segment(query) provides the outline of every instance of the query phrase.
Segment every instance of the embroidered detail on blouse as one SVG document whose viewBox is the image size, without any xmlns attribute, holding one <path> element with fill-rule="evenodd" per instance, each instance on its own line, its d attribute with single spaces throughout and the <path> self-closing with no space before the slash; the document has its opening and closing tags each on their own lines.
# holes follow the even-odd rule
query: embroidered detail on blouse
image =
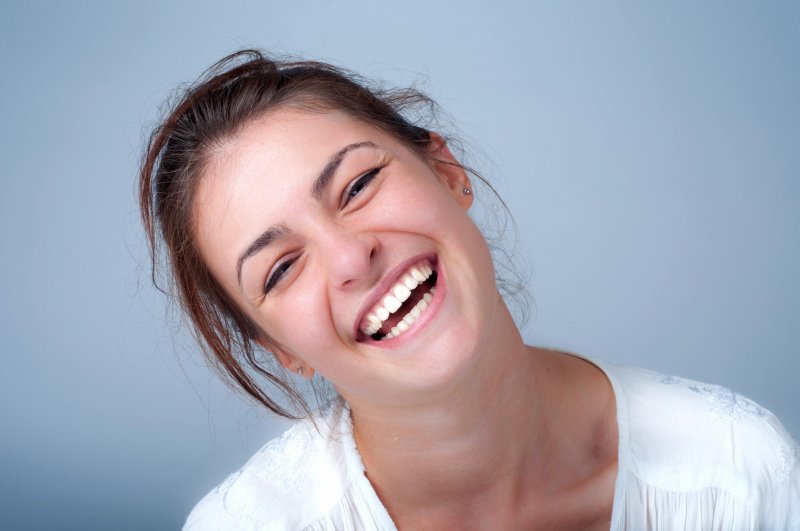
<svg viewBox="0 0 800 531">
<path fill-rule="evenodd" d="M 657 378 L 660 383 L 668 385 L 678 383 L 680 382 L 680 379 L 671 375 L 663 374 L 657 374 Z"/>
<path fill-rule="evenodd" d="M 297 473 L 298 470 L 304 470 L 309 459 L 313 442 L 309 432 L 299 425 L 284 433 L 279 439 L 271 441 L 260 450 L 257 455 L 265 455 L 259 461 L 257 465 L 251 468 L 254 475 L 259 478 L 274 485 L 279 485 L 286 491 L 296 490 L 300 485 L 303 479 L 302 475 Z M 275 449 L 281 449 L 277 453 Z"/>
<path fill-rule="evenodd" d="M 222 504 L 228 514 L 232 516 L 239 525 L 249 525 L 252 521 L 252 516 L 241 507 L 235 507 L 236 503 L 230 503 L 228 497 L 231 488 L 239 479 L 243 473 L 243 469 L 241 469 L 228 477 L 214 492 L 218 492 L 223 491 Z"/>
<path fill-rule="evenodd" d="M 775 471 L 776 479 L 779 485 L 784 483 L 790 478 L 790 473 L 800 458 L 800 446 L 792 440 L 789 444 L 783 444 L 778 448 L 779 464 Z"/>
<path fill-rule="evenodd" d="M 692 391 L 709 398 L 715 405 L 711 412 L 722 418 L 735 421 L 741 420 L 742 416 L 759 417 L 765 416 L 764 410 L 755 403 L 742 395 L 722 386 L 714 385 L 690 385 L 688 388 Z"/>
<path fill-rule="evenodd" d="M 711 412 L 721 418 L 738 422 L 743 416 L 758 417 L 764 417 L 766 413 L 760 406 L 746 397 L 727 388 L 719 385 L 701 384 L 690 382 L 681 378 L 661 373 L 655 373 L 656 380 L 665 385 L 674 385 L 679 384 L 691 391 L 705 397 L 711 401 L 713 405 Z"/>
</svg>

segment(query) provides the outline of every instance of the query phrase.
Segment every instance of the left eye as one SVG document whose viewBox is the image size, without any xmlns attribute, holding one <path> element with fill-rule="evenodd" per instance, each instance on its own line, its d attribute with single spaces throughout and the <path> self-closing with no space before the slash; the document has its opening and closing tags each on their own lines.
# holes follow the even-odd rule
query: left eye
<svg viewBox="0 0 800 531">
<path fill-rule="evenodd" d="M 349 202 L 363 191 L 379 173 L 382 168 L 375 168 L 355 179 L 349 187 L 344 191 L 342 202 L 342 206 L 346 206 Z"/>
<path fill-rule="evenodd" d="M 262 289 L 263 294 L 266 295 L 273 289 L 297 259 L 291 259 L 283 262 L 278 265 L 269 276 L 265 284 Z"/>
</svg>

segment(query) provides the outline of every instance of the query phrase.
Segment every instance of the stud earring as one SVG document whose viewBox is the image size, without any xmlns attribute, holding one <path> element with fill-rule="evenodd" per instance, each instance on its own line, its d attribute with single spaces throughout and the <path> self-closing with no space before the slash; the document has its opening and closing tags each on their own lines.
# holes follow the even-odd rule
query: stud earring
<svg viewBox="0 0 800 531">
<path fill-rule="evenodd" d="M 296 370 L 297 374 L 302 377 L 304 373 L 304 368 L 302 367 L 298 367 Z"/>
<path fill-rule="evenodd" d="M 462 191 L 463 195 L 467 196 L 471 194 L 472 192 L 469 187 L 464 187 Z"/>
</svg>

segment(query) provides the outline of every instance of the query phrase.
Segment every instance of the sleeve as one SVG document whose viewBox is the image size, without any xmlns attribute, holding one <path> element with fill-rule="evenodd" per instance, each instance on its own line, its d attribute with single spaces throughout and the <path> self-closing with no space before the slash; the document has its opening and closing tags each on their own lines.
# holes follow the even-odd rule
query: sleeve
<svg viewBox="0 0 800 531">
<path fill-rule="evenodd" d="M 243 472 L 239 471 L 230 476 L 219 486 L 204 497 L 193 509 L 189 515 L 182 529 L 184 531 L 217 531 L 243 529 L 235 514 L 229 509 L 226 498 L 230 489 L 237 481 Z"/>
<path fill-rule="evenodd" d="M 190 513 L 182 531 L 278 531 L 303 528 L 302 521 L 308 517 L 297 497 L 298 492 L 288 488 L 279 471 L 274 469 L 275 462 L 267 459 L 268 468 L 264 469 L 258 459 L 252 459 L 246 466 L 230 476 L 220 485 L 203 498 Z M 269 446 L 262 450 L 262 454 L 271 454 L 273 449 Z M 289 474 L 296 471 L 290 469 L 283 471 Z"/>
<path fill-rule="evenodd" d="M 329 434 L 332 429 L 327 420 L 319 420 L 319 425 L 310 419 L 296 424 L 280 437 L 267 443 L 238 471 L 230 476 L 195 506 L 184 525 L 184 531 L 221 531 L 238 530 L 281 531 L 289 529 L 304 529 L 312 522 L 330 513 L 333 507 L 342 500 L 349 477 L 340 457 L 341 444 Z"/>
<path fill-rule="evenodd" d="M 761 528 L 767 530 L 779 530 L 800 531 L 800 445 L 794 441 L 778 420 L 770 414 L 772 427 L 779 438 L 774 448 L 777 458 L 765 484 L 762 489 L 762 500 L 759 516 Z"/>
</svg>

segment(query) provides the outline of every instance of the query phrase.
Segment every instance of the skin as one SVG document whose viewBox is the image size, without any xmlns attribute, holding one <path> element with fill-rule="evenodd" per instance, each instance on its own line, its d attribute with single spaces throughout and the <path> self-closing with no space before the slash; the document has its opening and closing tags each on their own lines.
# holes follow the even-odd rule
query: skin
<svg viewBox="0 0 800 531">
<path fill-rule="evenodd" d="M 290 371 L 302 367 L 306 378 L 316 371 L 328 379 L 351 406 L 355 438 L 373 486 L 400 529 L 608 529 L 616 474 L 617 437 L 613 391 L 600 370 L 579 358 L 526 346 L 496 288 L 491 257 L 485 241 L 467 214 L 473 196 L 462 191 L 471 185 L 441 138 L 436 135 L 426 159 L 376 128 L 340 113 L 313 113 L 283 108 L 268 112 L 215 149 L 197 189 L 194 208 L 197 244 L 211 271 L 233 299 L 265 334 L 261 341 Z M 382 284 L 397 266 L 417 256 L 436 256 L 442 288 L 436 310 L 389 346 L 359 341 L 357 325 Z M 320 172 L 343 146 L 365 144 L 346 153 L 319 200 L 310 192 Z M 242 263 L 240 284 L 236 265 L 244 250 L 270 227 L 281 227 L 281 237 Z M 295 260 L 268 294 L 262 292 L 268 277 L 289 260 Z M 361 178 L 375 168 L 381 168 L 367 186 Z"/>
</svg>

